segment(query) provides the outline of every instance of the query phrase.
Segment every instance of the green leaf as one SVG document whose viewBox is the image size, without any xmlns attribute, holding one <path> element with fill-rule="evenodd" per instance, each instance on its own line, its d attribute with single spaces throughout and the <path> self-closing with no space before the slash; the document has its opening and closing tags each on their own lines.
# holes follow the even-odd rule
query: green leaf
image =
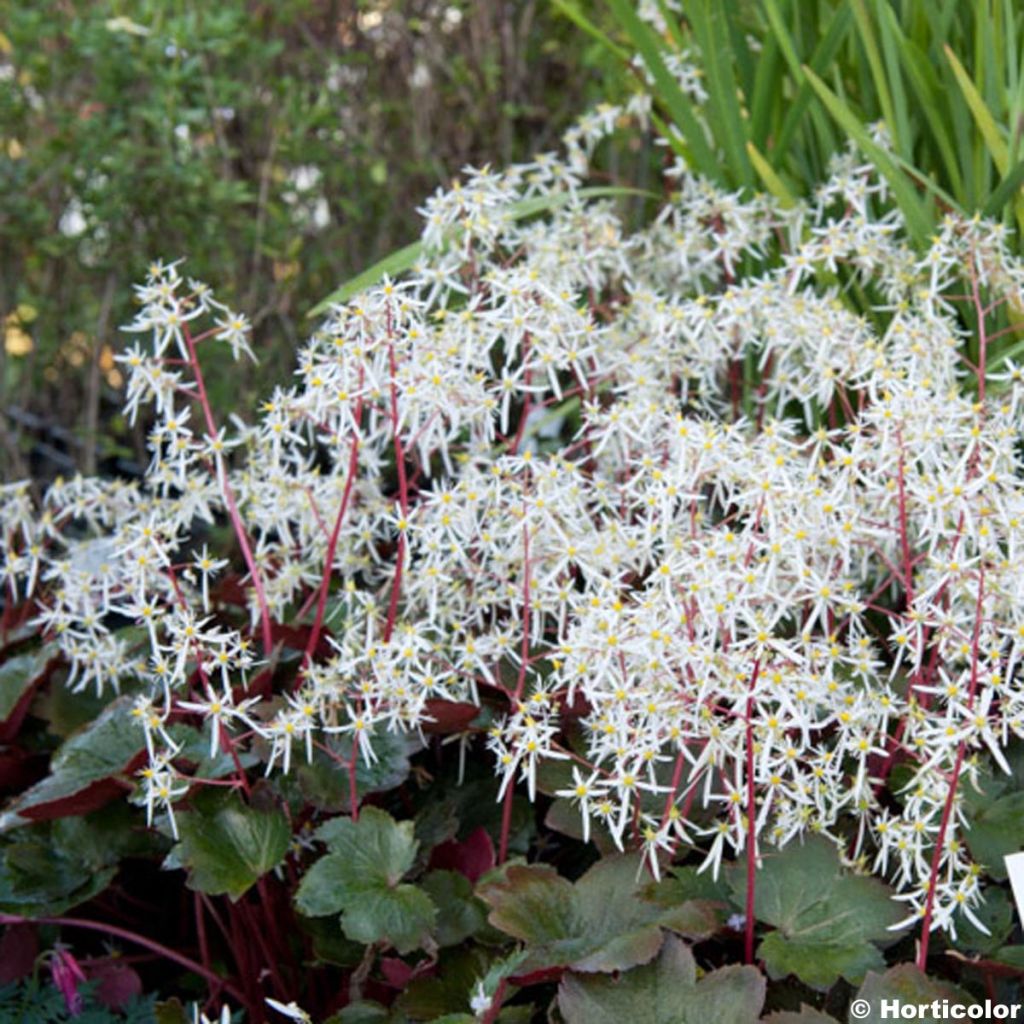
<svg viewBox="0 0 1024 1024">
<path fill-rule="evenodd" d="M 131 760 L 143 747 L 143 733 L 131 719 L 132 698 L 125 696 L 110 703 L 95 720 L 71 734 L 51 759 L 49 775 L 24 793 L 0 818 L 0 830 L 18 825 L 23 817 L 41 819 L 85 812 L 99 806 L 123 787 L 113 779 L 122 773 Z M 100 792 L 96 786 L 107 783 Z"/>
<path fill-rule="evenodd" d="M 395 251 L 343 284 L 308 312 L 307 317 L 315 317 L 327 311 L 332 305 L 342 303 L 387 277 L 396 277 L 412 269 L 424 254 L 426 250 L 422 241 L 417 241 Z M 645 190 L 626 187 L 596 186 L 578 190 L 528 198 L 511 205 L 508 210 L 508 216 L 514 221 L 527 218 L 562 206 L 574 199 L 606 198 L 637 196 L 658 199 L 658 195 Z M 462 238 L 464 232 L 458 228 L 451 231 L 446 239 L 444 248 Z"/>
<path fill-rule="evenodd" d="M 583 841 L 583 831 L 580 810 L 569 797 L 556 797 L 551 803 L 544 820 L 544 827 L 571 837 L 579 841 Z M 602 856 L 613 854 L 617 848 L 610 832 L 603 822 L 593 822 L 590 832 L 590 841 Z"/>
<path fill-rule="evenodd" d="M 943 102 L 943 87 L 928 57 L 912 40 L 902 36 L 895 15 L 886 7 L 887 16 L 892 23 L 892 31 L 898 40 L 898 52 L 917 100 L 916 109 L 922 113 L 927 121 L 931 136 L 941 155 L 951 188 L 961 205 L 965 202 L 963 180 L 948 122 L 948 115 Z"/>
<path fill-rule="evenodd" d="M 4 722 L 11 714 L 23 696 L 46 667 L 53 654 L 53 649 L 48 645 L 35 651 L 10 657 L 0 663 L 0 722 Z"/>
<path fill-rule="evenodd" d="M 363 756 L 356 759 L 356 794 L 359 801 L 371 794 L 397 788 L 408 776 L 410 768 L 410 756 L 422 746 L 415 736 L 382 731 L 373 737 L 374 761 L 369 763 Z M 294 772 L 299 795 L 320 809 L 337 813 L 348 808 L 350 800 L 348 773 L 336 760 L 320 750 L 314 750 L 312 761 L 304 761 L 296 767 Z M 327 745 L 334 754 L 347 762 L 351 754 L 351 737 L 328 737 Z"/>
<path fill-rule="evenodd" d="M 349 818 L 333 818 L 318 830 L 318 837 L 327 843 L 330 852 L 315 863 L 303 878 L 296 895 L 296 904 L 301 913 L 314 917 L 342 912 L 342 928 L 350 939 L 367 943 L 387 941 L 404 954 L 428 941 L 437 910 L 426 891 L 400 881 L 413 865 L 417 845 L 412 822 L 397 823 L 386 813 L 376 808 L 364 808 L 357 822 Z"/>
<path fill-rule="evenodd" d="M 312 940 L 313 957 L 317 962 L 340 966 L 351 970 L 359 965 L 365 954 L 365 947 L 360 943 L 354 942 L 345 937 L 338 926 L 337 920 L 326 918 L 316 918 L 299 915 L 298 920 L 301 928 Z"/>
<path fill-rule="evenodd" d="M 690 951 L 679 938 L 668 936 L 658 956 L 653 962 L 622 973 L 617 978 L 566 973 L 559 987 L 558 1006 L 567 1024 L 665 1024 L 755 1024 L 764 1001 L 765 981 L 756 968 L 733 966 L 712 972 L 696 983 L 696 965 Z"/>
<path fill-rule="evenodd" d="M 798 1011 L 777 1011 L 762 1018 L 761 1024 L 837 1024 L 834 1018 L 803 1003 Z"/>
<path fill-rule="evenodd" d="M 1001 175 L 1006 175 L 1009 164 L 1008 147 L 992 115 L 966 70 L 950 46 L 946 44 L 943 49 L 953 71 L 958 84 L 971 111 L 976 126 L 983 139 L 991 157 Z"/>
<path fill-rule="evenodd" d="M 885 70 L 883 67 L 882 58 L 867 9 L 864 0 L 852 0 L 853 11 L 859 34 L 866 53 L 876 92 L 883 116 L 898 152 L 906 145 L 906 137 L 901 137 Z"/>
<path fill-rule="evenodd" d="M 328 1020 L 325 1024 L 404 1024 L 405 1018 L 394 1014 L 386 1007 L 372 1000 L 359 1000 L 348 1005 Z"/>
<path fill-rule="evenodd" d="M 928 1004 L 935 1000 L 948 1000 L 951 1005 L 971 1005 L 974 1001 L 968 994 L 950 983 L 927 976 L 914 965 L 908 963 L 895 966 L 881 974 L 869 973 L 857 993 L 856 999 L 865 1001 L 869 1008 L 868 1015 L 856 1019 L 867 1024 L 880 1024 L 889 1018 L 882 1016 L 882 1000 L 896 1000 L 905 1005 Z"/>
<path fill-rule="evenodd" d="M 571 935 L 576 923 L 576 901 L 572 884 L 547 865 L 520 866 L 514 865 L 506 870 L 501 881 L 484 881 L 478 889 L 479 896 L 492 908 L 488 919 L 494 927 L 526 943 L 537 945 L 555 944 Z"/>
<path fill-rule="evenodd" d="M 469 1005 L 478 981 L 491 965 L 491 954 L 479 945 L 468 944 L 441 950 L 430 976 L 420 976 L 412 979 L 396 1000 L 394 1007 L 414 1020 L 433 1020 L 444 1015 L 464 1011 Z"/>
<path fill-rule="evenodd" d="M 393 252 L 346 282 L 314 307 L 307 315 L 311 317 L 321 315 L 333 304 L 345 302 L 355 295 L 386 277 L 395 277 L 410 270 L 423 254 L 424 248 L 421 240 L 409 244 Z"/>
<path fill-rule="evenodd" d="M 394 946 L 398 952 L 404 954 L 427 944 L 437 916 L 437 909 L 426 892 L 414 885 L 402 884 L 392 888 L 364 891 L 356 901 L 347 907 L 342 919 L 342 927 L 346 936 L 352 940 L 366 944 L 384 942 Z"/>
<path fill-rule="evenodd" d="M 926 242 L 931 232 L 931 221 L 912 184 L 893 158 L 872 140 L 866 128 L 850 109 L 809 67 L 805 66 L 804 71 L 812 87 L 835 120 L 849 135 L 887 181 L 906 222 L 911 237 L 921 246 Z"/>
<path fill-rule="evenodd" d="M 684 139 L 695 171 L 713 181 L 724 183 L 720 163 L 707 141 L 704 127 L 697 117 L 694 107 L 664 63 L 661 45 L 654 31 L 637 16 L 632 0 L 608 0 L 612 12 L 643 60 L 655 83 L 655 99 L 665 107 Z"/>
<path fill-rule="evenodd" d="M 823 837 L 810 837 L 802 845 L 790 844 L 784 849 L 766 854 L 755 880 L 755 917 L 777 929 L 763 940 L 758 951 L 772 977 L 782 977 L 794 972 L 805 983 L 821 989 L 831 986 L 841 976 L 852 982 L 859 982 L 870 968 L 884 965 L 872 942 L 889 943 L 896 937 L 888 929 L 902 917 L 900 907 L 892 900 L 889 888 L 875 879 L 843 873 L 835 846 Z M 745 903 L 746 885 L 745 871 L 737 867 L 728 877 L 739 905 Z"/>
<path fill-rule="evenodd" d="M 701 52 L 701 64 L 707 86 L 710 121 L 731 170 L 733 186 L 752 186 L 753 177 L 747 151 L 747 128 L 740 108 L 737 83 L 733 68 L 733 52 L 727 20 L 729 5 L 717 0 L 687 0 L 685 10 Z"/>
<path fill-rule="evenodd" d="M 747 142 L 747 151 L 751 162 L 755 170 L 769 192 L 778 199 L 783 209 L 791 209 L 795 203 L 793 195 L 771 165 L 752 142 Z"/>
<path fill-rule="evenodd" d="M 482 929 L 486 923 L 486 910 L 474 894 L 472 885 L 468 878 L 458 872 L 447 870 L 434 870 L 427 874 L 420 883 L 436 905 L 444 910 L 437 921 L 436 938 L 439 947 L 458 945 Z"/>
<path fill-rule="evenodd" d="M 1024 792 L 1018 791 L 983 805 L 971 816 L 965 838 L 975 860 L 984 866 L 992 877 L 1003 881 L 1007 876 L 1003 858 L 1009 854 L 1017 852 L 1024 846 Z"/>
<path fill-rule="evenodd" d="M 56 845 L 42 832 L 5 846 L 0 855 L 0 911 L 30 917 L 59 915 L 71 908 L 96 896 L 110 884 L 116 873 L 116 867 L 88 868 L 73 853 Z"/>
<path fill-rule="evenodd" d="M 343 856 L 359 876 L 369 880 L 371 885 L 394 885 L 412 868 L 417 846 L 412 821 L 397 822 L 388 814 L 376 807 L 367 807 L 357 820 L 344 816 L 329 820 L 317 830 L 316 836 L 327 844 L 330 853 Z"/>
<path fill-rule="evenodd" d="M 687 1002 L 684 1020 L 685 1024 L 702 1024 L 712 1020 L 719 1024 L 745 1024 L 758 1019 L 765 998 L 766 982 L 761 973 L 753 966 L 730 965 L 718 969 L 707 974 L 701 979 Z"/>
<path fill-rule="evenodd" d="M 585 16 L 575 3 L 571 3 L 567 0 L 552 0 L 555 8 L 598 42 L 624 64 L 628 64 L 631 58 L 631 54 L 627 50 L 613 42 L 596 24 Z"/>
<path fill-rule="evenodd" d="M 763 0 L 765 12 L 776 39 L 799 88 L 793 102 L 787 105 L 787 111 L 775 145 L 775 151 L 785 156 L 789 154 L 792 139 L 813 97 L 813 93 L 792 39 L 781 17 L 776 0 Z M 829 23 L 827 30 L 823 33 L 808 62 L 811 69 L 819 75 L 823 74 L 831 67 L 848 30 L 851 19 L 849 2 L 842 2 L 836 9 Z"/>
<path fill-rule="evenodd" d="M 865 942 L 819 944 L 813 941 L 790 940 L 781 931 L 768 933 L 758 947 L 758 958 L 763 960 L 771 977 L 776 979 L 793 975 L 809 986 L 824 991 L 831 987 L 841 976 L 848 980 L 861 980 L 869 970 L 884 970 L 885 962 L 880 951 L 874 946 Z"/>
<path fill-rule="evenodd" d="M 993 958 L 999 962 L 1024 970 L 1024 946 L 1019 945 L 1002 947 L 995 952 Z"/>
<path fill-rule="evenodd" d="M 1024 159 L 1016 163 L 990 195 L 982 211 L 983 215 L 987 217 L 999 217 L 1006 205 L 1015 200 L 1024 184 Z"/>
<path fill-rule="evenodd" d="M 501 879 L 482 883 L 478 892 L 491 909 L 489 920 L 494 927 L 528 944 L 529 956 L 524 972 L 565 965 L 582 972 L 620 971 L 650 961 L 661 947 L 663 927 L 698 937 L 707 937 L 719 927 L 713 905 L 704 901 L 659 903 L 642 897 L 647 888 L 639 857 L 618 855 L 601 859 L 573 885 L 546 865 L 508 867 Z"/>
<path fill-rule="evenodd" d="M 244 804 L 233 792 L 227 798 L 214 801 L 211 806 L 180 812 L 177 817 L 180 841 L 172 852 L 189 872 L 188 884 L 190 888 L 212 894 L 227 894 L 235 901 L 262 876 L 275 867 L 285 857 L 291 837 L 291 831 L 286 818 L 278 809 L 262 810 Z"/>
<path fill-rule="evenodd" d="M 963 916 L 958 916 L 956 939 L 951 944 L 957 949 L 980 954 L 984 956 L 991 956 L 1007 941 L 1013 929 L 1015 913 L 1005 890 L 994 886 L 988 886 L 984 892 L 984 901 L 971 911 L 980 920 L 987 930 L 987 934 L 975 926 L 970 920 Z"/>
</svg>

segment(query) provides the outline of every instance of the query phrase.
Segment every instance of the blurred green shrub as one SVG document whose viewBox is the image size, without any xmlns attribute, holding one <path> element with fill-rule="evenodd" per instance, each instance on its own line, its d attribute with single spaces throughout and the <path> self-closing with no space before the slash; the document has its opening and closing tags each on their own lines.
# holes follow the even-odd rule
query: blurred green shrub
<svg viewBox="0 0 1024 1024">
<path fill-rule="evenodd" d="M 131 438 L 106 405 L 105 396 L 121 382 L 112 356 L 132 304 L 127 282 L 138 279 L 151 258 L 188 255 L 190 273 L 216 279 L 225 299 L 252 316 L 261 365 L 242 377 L 213 373 L 232 404 L 288 370 L 302 314 L 339 281 L 418 232 L 414 210 L 424 196 L 468 163 L 507 162 L 553 146 L 570 117 L 610 85 L 601 69 L 615 63 L 545 4 L 422 0 L 223 0 L 217 4 L 144 0 L 131 3 L 0 0 L 0 270 L 0 306 L 5 338 L 0 354 L 0 465 L 6 478 L 97 466 L 97 459 L 141 451 L 141 437 Z"/>
</svg>

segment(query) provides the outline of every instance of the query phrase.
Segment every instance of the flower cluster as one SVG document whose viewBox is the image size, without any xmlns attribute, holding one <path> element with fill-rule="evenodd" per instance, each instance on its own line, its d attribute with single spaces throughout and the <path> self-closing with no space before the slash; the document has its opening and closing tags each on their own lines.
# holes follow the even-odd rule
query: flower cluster
<svg viewBox="0 0 1024 1024">
<path fill-rule="evenodd" d="M 249 325 L 171 263 L 152 266 L 131 331 L 147 338 L 124 351 L 127 414 L 147 418 L 151 461 L 143 482 L 56 481 L 37 508 L 24 484 L 7 487 L 1 511 L 5 581 L 13 596 L 39 600 L 39 623 L 67 660 L 69 687 L 113 691 L 128 685 L 149 758 L 137 797 L 151 813 L 168 813 L 191 785 L 169 723 L 185 718 L 209 729 L 210 755 L 245 751 L 282 772 L 318 747 L 372 760 L 382 734 L 423 730 L 449 701 L 494 709 L 487 737 L 503 799 L 521 782 L 532 799 L 546 772 L 562 780 L 548 790 L 578 809 L 584 837 L 601 828 L 617 846 L 643 847 L 653 870 L 678 851 L 699 849 L 705 869 L 816 833 L 832 836 L 851 861 L 894 881 L 914 918 L 950 930 L 979 904 L 981 871 L 963 842 L 967 790 L 1008 765 L 1010 739 L 1024 735 L 1024 502 L 1019 445 L 1023 372 L 1009 360 L 993 366 L 996 317 L 1024 306 L 1024 265 L 1011 256 L 999 225 L 948 217 L 924 257 L 912 250 L 882 182 L 851 153 L 838 160 L 812 201 L 786 210 L 770 199 L 723 193 L 675 163 L 665 175 L 666 199 L 641 229 L 630 229 L 611 201 L 583 191 L 588 152 L 637 109 L 601 109 L 571 134 L 567 158 L 549 153 L 502 173 L 483 168 L 425 202 L 424 254 L 412 273 L 337 304 L 299 354 L 295 381 L 270 395 L 257 422 L 219 425 L 206 393 L 200 355 L 210 345 L 247 357 Z M 228 561 L 209 552 L 213 524 L 230 522 L 246 572 L 243 590 L 223 585 Z M 301 661 L 282 674 L 280 632 L 286 624 L 301 635 Z"/>
</svg>

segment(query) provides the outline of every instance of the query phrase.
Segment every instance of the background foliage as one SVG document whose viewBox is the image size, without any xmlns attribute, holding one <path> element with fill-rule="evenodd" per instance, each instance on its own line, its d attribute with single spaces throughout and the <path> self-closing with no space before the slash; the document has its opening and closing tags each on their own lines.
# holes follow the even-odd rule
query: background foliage
<svg viewBox="0 0 1024 1024">
<path fill-rule="evenodd" d="M 561 130 L 587 103 L 615 87 L 607 57 L 545 3 L 450 0 L 310 0 L 134 3 L 1 0 L 0 10 L 0 307 L 6 338 L 0 357 L 0 457 L 5 476 L 50 475 L 139 455 L 142 435 L 131 435 L 115 417 L 120 374 L 111 359 L 132 309 L 130 286 L 152 258 L 188 256 L 191 275 L 216 282 L 223 298 L 252 317 L 260 366 L 239 381 L 237 372 L 211 374 L 216 399 L 247 400 L 288 374 L 307 310 L 333 285 L 416 234 L 415 207 L 467 164 L 506 163 L 556 145 Z"/>
</svg>

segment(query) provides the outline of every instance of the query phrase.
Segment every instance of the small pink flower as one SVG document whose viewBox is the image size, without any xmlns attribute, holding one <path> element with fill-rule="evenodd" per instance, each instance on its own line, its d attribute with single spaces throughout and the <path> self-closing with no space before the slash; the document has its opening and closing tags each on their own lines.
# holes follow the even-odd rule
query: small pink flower
<svg viewBox="0 0 1024 1024">
<path fill-rule="evenodd" d="M 85 975 L 75 958 L 68 950 L 58 947 L 55 951 L 50 964 L 53 982 L 61 993 L 70 1014 L 75 1017 L 82 1012 L 82 997 L 78 990 L 78 983 L 87 981 Z"/>
</svg>

